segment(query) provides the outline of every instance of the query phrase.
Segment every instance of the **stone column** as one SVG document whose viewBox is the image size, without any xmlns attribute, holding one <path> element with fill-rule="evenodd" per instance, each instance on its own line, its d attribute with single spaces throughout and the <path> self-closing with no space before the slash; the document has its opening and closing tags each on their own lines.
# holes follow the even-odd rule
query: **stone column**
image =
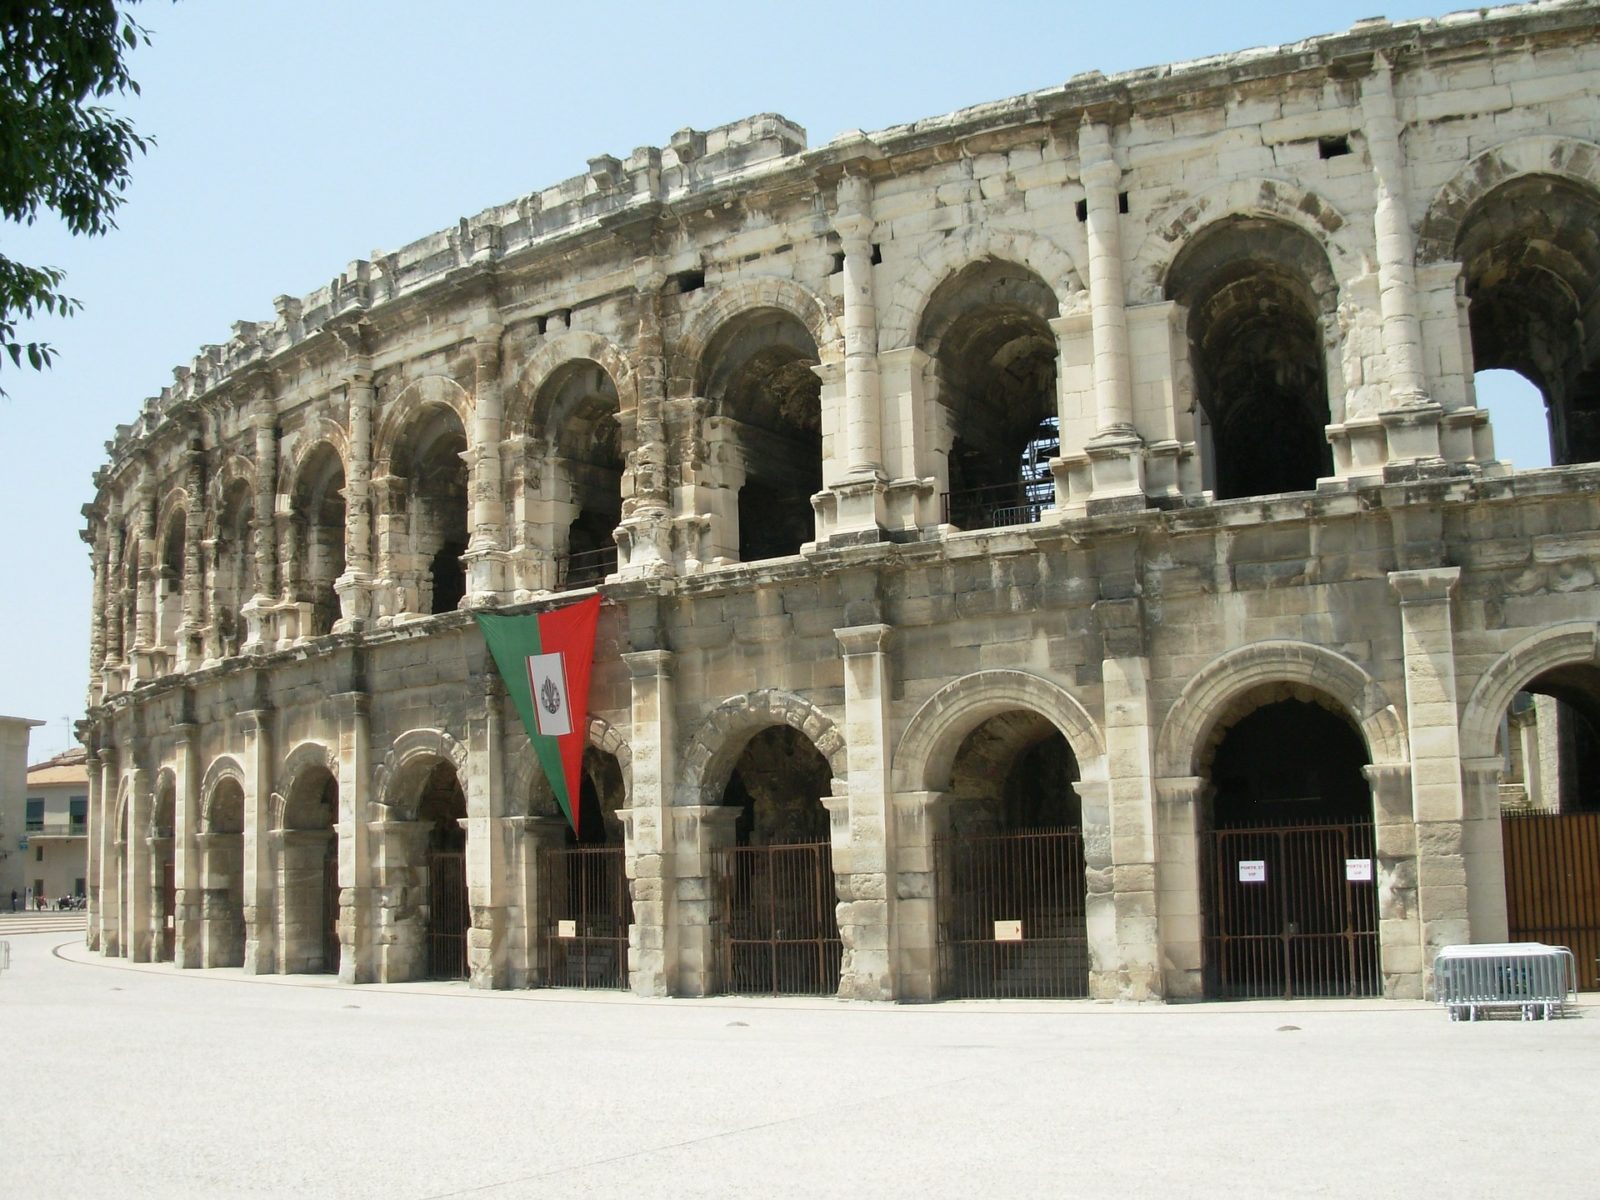
<svg viewBox="0 0 1600 1200">
<path fill-rule="evenodd" d="M 418 902 L 422 895 L 428 839 L 433 826 L 429 822 L 384 819 L 367 823 L 373 859 L 373 907 L 371 912 L 375 983 L 397 983 L 425 977 L 427 964 L 426 921 Z"/>
<path fill-rule="evenodd" d="M 1156 781 L 1157 809 L 1156 876 L 1164 991 L 1166 1000 L 1203 998 L 1204 994 L 1204 925 L 1201 865 L 1201 837 L 1209 786 L 1200 777 L 1168 777 Z"/>
<path fill-rule="evenodd" d="M 837 185 L 834 224 L 844 252 L 843 299 L 845 422 L 843 446 L 834 450 L 844 461 L 844 475 L 829 482 L 835 497 L 835 520 L 829 536 L 851 542 L 879 540 L 886 520 L 877 319 L 874 289 L 871 237 L 875 226 L 870 182 L 858 176 L 844 176 Z"/>
<path fill-rule="evenodd" d="M 402 476 L 383 475 L 374 477 L 371 483 L 371 497 L 374 514 L 377 550 L 376 612 L 380 621 L 416 609 L 415 571 L 402 570 L 409 549 L 405 505 L 407 482 Z"/>
<path fill-rule="evenodd" d="M 674 889 L 676 876 L 671 809 L 676 774 L 673 654 L 662 650 L 641 650 L 622 655 L 631 678 L 632 782 L 630 805 L 622 814 L 625 837 L 625 858 L 633 905 L 633 919 L 629 933 L 629 979 L 633 992 L 645 996 L 671 995 L 678 978 L 678 947 Z"/>
<path fill-rule="evenodd" d="M 370 363 L 363 359 L 356 359 L 346 375 L 346 396 L 349 430 L 348 457 L 345 494 L 345 570 L 333 584 L 340 603 L 340 617 L 333 627 L 335 632 L 359 630 L 372 618 L 372 535 L 371 480 L 372 421 L 375 393 Z"/>
<path fill-rule="evenodd" d="M 276 969 L 277 952 L 273 916 L 273 876 L 270 834 L 272 822 L 273 743 L 270 709 L 255 709 L 239 713 L 245 744 L 244 763 L 243 906 L 246 929 L 244 971 L 250 974 L 270 973 Z"/>
<path fill-rule="evenodd" d="M 284 973 L 309 973 L 337 968 L 324 961 L 325 937 L 323 926 L 322 889 L 329 843 L 336 835 L 332 829 L 289 830 L 273 829 L 269 834 L 275 868 L 277 943 L 279 969 Z"/>
<path fill-rule="evenodd" d="M 1362 121 L 1372 163 L 1375 196 L 1374 225 L 1377 252 L 1382 341 L 1388 372 L 1388 405 L 1380 417 L 1387 433 L 1389 466 L 1413 472 L 1417 463 L 1440 461 L 1440 410 L 1427 393 L 1415 273 L 1415 246 L 1407 209 L 1400 121 L 1393 93 L 1390 66 L 1381 54 L 1375 56 L 1373 72 L 1362 81 L 1361 101 Z"/>
<path fill-rule="evenodd" d="M 121 501 L 114 493 L 108 503 L 106 580 L 102 601 L 104 608 L 104 655 L 98 666 L 102 674 L 102 686 L 107 693 L 117 690 L 115 672 L 122 663 L 123 623 L 123 598 L 125 538 Z"/>
<path fill-rule="evenodd" d="M 203 543 L 206 503 L 203 466 L 204 458 L 201 441 L 197 436 L 191 442 L 186 454 L 185 487 L 189 502 L 185 512 L 185 531 L 182 588 L 182 615 L 175 649 L 179 671 L 199 666 L 204 657 L 202 638 L 202 620 L 205 608 Z"/>
<path fill-rule="evenodd" d="M 467 455 L 472 496 L 470 540 L 464 558 L 467 575 L 467 606 L 472 607 L 493 607 L 506 589 L 505 512 L 501 452 L 503 418 L 500 353 L 501 326 L 493 325 L 478 332 L 471 348 L 475 373 L 474 417 Z"/>
<path fill-rule="evenodd" d="M 1509 940 L 1500 785 L 1503 763 L 1497 758 L 1462 761 L 1464 825 L 1462 843 L 1471 939 L 1479 943 L 1501 943 Z M 1523 760 L 1537 766 L 1536 754 Z"/>
<path fill-rule="evenodd" d="M 271 616 L 278 587 L 276 549 L 277 451 L 276 406 L 270 394 L 263 392 L 253 405 L 250 418 L 254 434 L 256 476 L 251 521 L 254 549 L 255 593 L 240 609 L 248 627 L 244 647 L 258 652 L 273 648 L 277 632 L 271 628 Z"/>
<path fill-rule="evenodd" d="M 1155 840 L 1157 829 L 1152 750 L 1155 734 L 1150 695 L 1150 665 L 1144 637 L 1142 604 L 1137 598 L 1098 601 L 1093 609 L 1102 637 L 1105 657 L 1102 664 L 1106 752 L 1104 769 L 1107 852 L 1103 859 L 1100 836 L 1090 828 L 1096 780 L 1093 765 L 1080 763 L 1079 795 L 1082 802 L 1088 895 L 1087 919 L 1091 960 L 1091 997 L 1141 1000 L 1161 998 L 1163 982 L 1157 892 Z M 1108 912 L 1103 895 L 1106 874 L 1110 883 Z"/>
<path fill-rule="evenodd" d="M 904 1001 L 930 1001 L 940 998 L 943 982 L 940 974 L 936 852 L 938 839 L 948 832 L 950 798 L 947 793 L 919 791 L 897 793 L 893 796 L 894 828 L 892 841 L 896 900 L 894 930 L 898 948 L 894 998 Z"/>
<path fill-rule="evenodd" d="M 151 921 L 152 915 L 151 851 L 152 783 L 149 770 L 137 766 L 130 772 L 125 857 L 127 911 L 124 915 L 126 956 L 135 962 L 150 962 L 153 957 Z"/>
<path fill-rule="evenodd" d="M 672 508 L 665 415 L 666 393 L 665 343 L 661 319 L 661 291 L 666 279 L 654 257 L 644 256 L 634 261 L 635 303 L 639 318 L 635 352 L 638 375 L 637 410 L 633 423 L 635 444 L 629 447 L 623 489 L 621 521 L 616 533 L 619 549 L 619 572 L 623 578 L 659 576 L 673 573 Z"/>
<path fill-rule="evenodd" d="M 509 981 L 508 886 L 513 848 L 510 831 L 503 825 L 506 803 L 502 751 L 505 734 L 502 714 L 505 692 L 495 666 L 485 650 L 483 714 L 469 723 L 469 754 L 463 782 L 467 809 L 466 870 L 472 924 L 467 933 L 467 954 L 470 986 L 477 988 L 505 988 Z"/>
<path fill-rule="evenodd" d="M 201 780 L 197 725 L 187 722 L 175 727 L 178 753 L 173 836 L 174 869 L 175 875 L 174 964 L 181 969 L 202 966 L 202 923 L 203 903 L 202 854 L 196 838 L 201 804 L 200 788 Z"/>
<path fill-rule="evenodd" d="M 1120 229 L 1120 185 L 1123 172 L 1115 159 L 1108 126 L 1086 120 L 1080 129 L 1079 146 L 1081 176 L 1086 192 L 1086 230 L 1088 245 L 1097 431 L 1084 448 L 1091 462 L 1092 494 L 1088 507 L 1143 508 L 1142 443 L 1135 426 Z"/>
<path fill-rule="evenodd" d="M 1377 868 L 1379 956 L 1385 997 L 1417 1000 L 1423 997 L 1423 963 L 1421 926 L 1418 907 L 1418 829 L 1413 817 L 1412 770 L 1409 762 L 1366 766 L 1363 770 L 1372 790 Z"/>
<path fill-rule="evenodd" d="M 889 646 L 893 631 L 889 625 L 872 624 L 835 629 L 844 660 L 845 734 L 849 766 L 848 791 L 841 804 L 832 806 L 833 868 L 839 892 L 838 923 L 843 949 L 839 996 L 857 999 L 893 999 L 896 995 L 899 960 L 896 924 L 898 891 L 889 774 L 891 762 Z"/>
<path fill-rule="evenodd" d="M 104 807 L 104 790 L 101 772 L 101 756 L 95 744 L 91 741 L 86 747 L 85 766 L 89 790 L 87 836 L 85 840 L 86 931 L 85 944 L 90 951 L 99 951 L 102 945 L 100 889 L 100 874 L 104 851 L 102 844 L 106 822 Z"/>
<path fill-rule="evenodd" d="M 1458 711 L 1451 597 L 1460 575 L 1459 566 L 1391 572 L 1387 578 L 1400 600 L 1402 642 L 1404 649 L 1408 730 L 1411 755 L 1412 796 L 1417 842 L 1417 898 L 1421 927 L 1423 966 L 1428 971 L 1439 947 L 1470 941 Z"/>
<path fill-rule="evenodd" d="M 733 806 L 673 806 L 668 810 L 674 871 L 672 912 L 677 940 L 675 984 L 672 989 L 674 995 L 697 997 L 715 994 L 723 987 L 718 915 L 722 887 L 718 863 L 718 852 L 734 845 L 739 810 Z"/>
<path fill-rule="evenodd" d="M 369 718 L 370 698 L 365 692 L 347 692 L 334 698 L 340 709 L 338 780 L 339 810 L 335 830 L 337 837 L 341 955 L 338 971 L 341 983 L 368 983 L 376 978 L 370 921 L 373 908 L 372 880 L 367 817 L 371 783 Z"/>
<path fill-rule="evenodd" d="M 121 923 L 119 873 L 121 869 L 117 815 L 119 792 L 118 755 L 115 746 L 103 746 L 99 752 L 100 776 L 98 819 L 94 833 L 98 846 L 98 878 L 91 876 L 91 886 L 98 899 L 91 899 L 90 925 L 92 937 L 103 954 L 113 956 L 125 953 L 119 932 Z"/>
<path fill-rule="evenodd" d="M 91 598 L 88 703 L 93 706 L 102 700 L 105 693 L 100 672 L 106 656 L 106 639 L 108 579 L 108 529 L 99 514 L 92 511 L 87 524 L 81 535 L 90 547 L 92 579 L 92 594 Z"/>
<path fill-rule="evenodd" d="M 137 573 L 135 611 L 135 636 L 131 667 L 131 680 L 149 679 L 153 670 L 152 656 L 157 642 L 155 595 L 157 573 L 156 520 L 156 503 L 154 481 L 144 472 L 136 488 L 138 537 L 136 555 Z"/>
</svg>

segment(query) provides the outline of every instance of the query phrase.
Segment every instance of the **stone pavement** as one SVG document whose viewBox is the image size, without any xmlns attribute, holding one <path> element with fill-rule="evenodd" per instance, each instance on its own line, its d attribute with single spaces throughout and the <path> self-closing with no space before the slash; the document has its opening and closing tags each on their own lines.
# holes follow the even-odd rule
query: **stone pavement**
<svg viewBox="0 0 1600 1200">
<path fill-rule="evenodd" d="M 454 983 L 344 987 L 324 977 L 246 977 L 234 970 L 189 973 L 98 958 L 56 932 L 10 936 L 13 969 L 0 975 L 6 1121 L 0 1124 L 0 1197 L 270 1197 L 412 1200 L 443 1197 L 1004 1196 L 1257 1197 L 1369 1195 L 1587 1197 L 1597 1195 L 1593 1111 L 1600 1054 L 1600 1009 L 1550 1024 L 1503 1021 L 1455 1026 L 1436 1007 L 1399 1002 L 1131 1006 L 1087 1003 L 956 1003 L 917 1007 L 788 1000 L 644 1001 L 612 994 L 474 992 Z"/>
</svg>

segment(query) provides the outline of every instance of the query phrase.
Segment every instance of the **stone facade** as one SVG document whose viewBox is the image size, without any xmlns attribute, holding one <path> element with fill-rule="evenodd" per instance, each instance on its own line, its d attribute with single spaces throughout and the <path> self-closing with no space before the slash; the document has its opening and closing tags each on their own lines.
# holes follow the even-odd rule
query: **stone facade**
<svg viewBox="0 0 1600 1200">
<path fill-rule="evenodd" d="M 169 904 L 176 965 L 331 971 L 350 982 L 404 980 L 427 972 L 429 811 L 451 812 L 464 835 L 472 983 L 497 988 L 541 983 L 539 850 L 561 832 L 469 609 L 544 608 L 589 585 L 604 594 L 590 721 L 601 804 L 624 843 L 632 906 L 627 970 L 636 993 L 698 995 L 728 987 L 718 953 L 716 852 L 735 838 L 733 780 L 756 804 L 786 776 L 761 754 L 804 758 L 831 843 L 845 997 L 919 999 L 941 994 L 938 838 L 996 802 L 995 780 L 1045 735 L 1065 742 L 1083 847 L 1089 995 L 1173 999 L 1206 992 L 1204 840 L 1228 732 L 1264 706 L 1307 701 L 1359 735 L 1372 809 L 1383 992 L 1418 997 L 1437 946 L 1506 937 L 1499 815 L 1502 717 L 1520 689 L 1595 693 L 1600 545 L 1600 5 L 1551 2 L 1399 24 L 1377 20 L 1310 42 L 1068 84 L 820 147 L 772 113 L 637 151 L 368 262 L 203 351 L 110 442 L 84 535 L 92 551 L 90 944 L 109 954 L 156 958 Z M 1558 467 L 1518 472 L 1500 460 L 1472 378 L 1483 367 L 1518 368 L 1545 391 Z M 337 944 L 316 932 L 336 888 Z"/>
</svg>

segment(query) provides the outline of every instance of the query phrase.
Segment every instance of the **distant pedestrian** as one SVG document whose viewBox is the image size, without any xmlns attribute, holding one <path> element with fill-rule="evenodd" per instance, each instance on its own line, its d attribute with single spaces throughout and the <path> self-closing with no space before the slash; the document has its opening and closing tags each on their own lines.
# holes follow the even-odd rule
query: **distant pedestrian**
<svg viewBox="0 0 1600 1200">
<path fill-rule="evenodd" d="M 18 911 L 19 896 L 17 890 L 13 888 L 10 894 L 10 905 L 12 913 Z"/>
</svg>

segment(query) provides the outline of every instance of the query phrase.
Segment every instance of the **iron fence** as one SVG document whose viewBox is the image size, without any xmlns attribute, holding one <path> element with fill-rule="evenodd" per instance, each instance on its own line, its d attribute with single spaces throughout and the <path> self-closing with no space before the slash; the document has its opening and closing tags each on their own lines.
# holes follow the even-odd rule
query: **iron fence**
<svg viewBox="0 0 1600 1200">
<path fill-rule="evenodd" d="M 721 955 L 723 991 L 748 994 L 832 995 L 837 992 L 842 961 L 842 945 L 837 928 L 836 889 L 829 842 L 794 845 L 734 847 L 719 852 Z"/>
<path fill-rule="evenodd" d="M 618 569 L 618 548 L 614 545 L 558 556 L 558 591 L 569 591 L 598 585 Z"/>
<path fill-rule="evenodd" d="M 624 848 L 620 846 L 548 848 L 541 855 L 540 876 L 547 907 L 545 986 L 578 988 L 628 988 L 627 953 L 631 906 L 625 870 Z"/>
<path fill-rule="evenodd" d="M 429 853 L 429 880 L 427 940 L 428 973 L 430 978 L 448 980 L 462 979 L 468 976 L 467 947 L 467 931 L 470 926 L 470 913 L 466 880 L 464 852 L 434 850 Z"/>
<path fill-rule="evenodd" d="M 972 530 L 1038 523 L 1051 501 L 1039 493 L 1039 486 L 1018 482 L 943 493 L 941 497 L 943 522 L 965 530 Z"/>
</svg>

